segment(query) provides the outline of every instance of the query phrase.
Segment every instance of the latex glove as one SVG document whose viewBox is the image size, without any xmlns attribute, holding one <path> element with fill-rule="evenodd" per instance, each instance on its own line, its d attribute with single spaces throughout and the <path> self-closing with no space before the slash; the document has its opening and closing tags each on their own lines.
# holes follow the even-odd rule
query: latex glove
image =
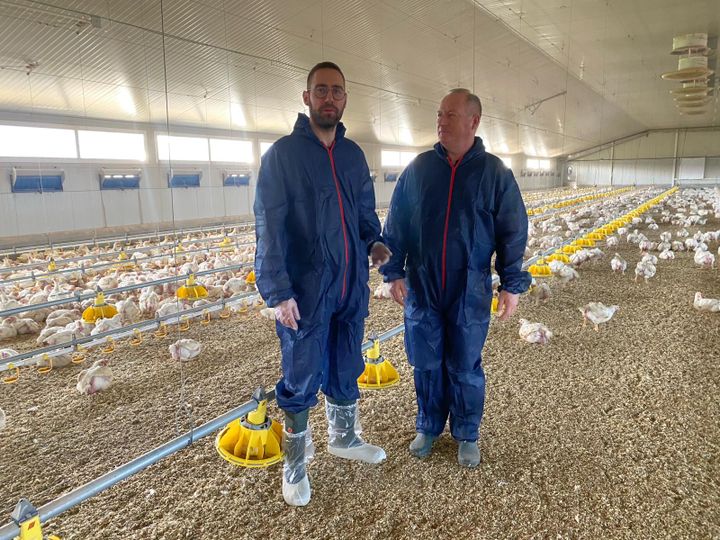
<svg viewBox="0 0 720 540">
<path fill-rule="evenodd" d="M 499 321 L 507 321 L 515 312 L 517 308 L 519 300 L 519 294 L 508 293 L 507 291 L 500 291 L 498 299 L 497 314 Z"/>
<path fill-rule="evenodd" d="M 298 327 L 297 321 L 301 319 L 297 304 L 294 298 L 291 298 L 282 302 L 275 307 L 275 314 L 276 320 L 280 322 L 284 326 L 297 331 Z"/>
<path fill-rule="evenodd" d="M 378 267 L 383 265 L 387 263 L 392 255 L 392 253 L 386 245 L 381 242 L 376 242 L 372 245 L 370 254 L 372 263 L 372 267 Z"/>
<path fill-rule="evenodd" d="M 390 282 L 390 293 L 392 297 L 396 302 L 402 306 L 404 306 L 404 301 L 407 295 L 407 290 L 404 279 L 398 279 Z"/>
</svg>

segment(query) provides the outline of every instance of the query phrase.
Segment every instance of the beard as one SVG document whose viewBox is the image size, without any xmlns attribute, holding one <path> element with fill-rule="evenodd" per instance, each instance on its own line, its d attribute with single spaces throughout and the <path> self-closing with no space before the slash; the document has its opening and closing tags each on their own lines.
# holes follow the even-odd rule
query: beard
<svg viewBox="0 0 720 540">
<path fill-rule="evenodd" d="M 321 109 L 316 109 L 311 106 L 309 108 L 310 116 L 314 124 L 319 128 L 325 130 L 331 130 L 335 128 L 342 118 L 343 109 L 339 109 L 335 106 L 323 105 Z M 322 109 L 326 109 L 330 107 L 334 108 L 334 114 L 330 115 L 323 111 Z"/>
</svg>

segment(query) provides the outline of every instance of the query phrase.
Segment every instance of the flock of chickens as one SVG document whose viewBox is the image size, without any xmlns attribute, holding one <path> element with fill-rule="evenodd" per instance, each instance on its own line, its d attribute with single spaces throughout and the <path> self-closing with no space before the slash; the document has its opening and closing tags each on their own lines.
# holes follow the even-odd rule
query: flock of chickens
<svg viewBox="0 0 720 540">
<path fill-rule="evenodd" d="M 675 259 L 675 253 L 692 252 L 694 264 L 703 269 L 715 269 L 716 256 L 709 250 L 714 246 L 720 257 L 720 230 L 701 231 L 701 227 L 707 223 L 708 218 L 720 219 L 720 189 L 677 192 L 653 210 L 655 216 L 633 217 L 630 227 L 620 227 L 614 236 L 605 238 L 605 248 L 614 248 L 621 242 L 637 246 L 640 258 L 634 269 L 635 281 L 641 280 L 647 284 L 657 274 L 658 260 L 670 261 Z M 527 257 L 537 256 L 554 247 L 559 247 L 569 238 L 581 235 L 638 206 L 648 196 L 627 195 L 618 200 L 609 200 L 530 222 Z M 570 256 L 568 265 L 555 259 L 549 263 L 551 279 L 534 278 L 528 295 L 538 303 L 549 301 L 552 296 L 552 287 L 565 287 L 568 283 L 580 279 L 580 269 L 588 263 L 595 264 L 606 255 L 600 248 L 578 250 Z M 582 315 L 584 327 L 589 321 L 597 332 L 600 325 L 609 322 L 620 308 L 616 305 L 606 305 L 598 301 L 578 308 Z M 545 324 L 520 318 L 519 337 L 529 343 L 548 344 L 553 337 L 553 333 Z M 720 299 L 705 298 L 701 292 L 696 292 L 693 305 L 699 311 L 720 312 Z M 616 252 L 610 262 L 611 272 L 624 274 L 629 266 L 627 261 Z M 390 299 L 389 286 L 383 283 L 374 292 L 374 298 Z M 676 228 L 674 235 L 669 231 L 659 232 L 656 241 L 648 237 L 660 229 L 660 225 Z M 499 278 L 493 274 L 493 288 L 499 286 Z M 639 230 L 647 229 L 647 235 Z M 695 228 L 694 234 L 687 230 Z"/>
<path fill-rule="evenodd" d="M 129 258 L 115 264 L 100 259 L 101 252 L 87 247 L 63 254 L 68 258 L 98 256 L 94 262 L 63 272 L 39 274 L 38 270 L 22 269 L 0 276 L 8 285 L 0 285 L 0 311 L 19 308 L 28 308 L 17 315 L 0 318 L 0 342 L 25 334 L 37 334 L 37 346 L 61 346 L 77 338 L 92 336 L 141 321 L 178 313 L 191 307 L 200 307 L 227 298 L 232 310 L 239 311 L 263 307 L 258 295 L 247 295 L 256 289 L 247 279 L 254 259 L 254 245 L 243 244 L 219 250 L 208 249 L 199 237 L 195 243 L 190 242 L 182 252 L 171 250 L 174 244 L 166 240 L 147 249 L 147 242 Z M 246 265 L 241 269 L 223 270 L 197 278 L 197 283 L 206 289 L 208 295 L 201 299 L 179 299 L 176 294 L 183 281 L 145 287 L 121 294 L 110 294 L 106 299 L 117 308 L 117 314 L 109 318 L 99 318 L 94 323 L 83 319 L 82 313 L 94 300 L 77 302 L 76 296 L 141 284 L 165 278 L 193 274 L 200 271 L 225 268 L 232 265 Z M 106 359 L 100 359 L 78 375 L 76 389 L 83 394 L 92 394 L 107 389 L 112 382 L 112 372 Z M 196 357 L 202 349 L 201 344 L 193 340 L 181 339 L 170 346 L 170 355 L 174 360 L 186 361 Z M 32 358 L 32 363 L 41 368 L 64 368 L 73 362 L 72 354 L 61 354 L 56 356 L 39 355 Z M 40 259 L 34 254 L 26 254 L 12 262 L 6 259 L 4 269 L 35 263 L 48 264 L 47 259 Z M 68 303 L 50 308 L 33 308 L 33 305 L 68 298 Z M 12 348 L 0 348 L 0 359 L 11 358 L 19 353 Z M 220 315 L 219 310 L 207 313 L 208 318 L 217 319 Z M 113 250 L 122 252 L 123 245 L 114 245 Z M 234 296 L 242 297 L 240 302 L 231 302 Z"/>
<path fill-rule="evenodd" d="M 20 270 L 4 276 L 4 280 L 22 277 L 10 286 L 0 287 L 0 311 L 27 306 L 27 311 L 0 320 L 0 341 L 10 339 L 20 334 L 38 334 L 37 344 L 41 346 L 66 344 L 76 337 L 94 335 L 142 320 L 175 313 L 192 306 L 197 306 L 256 290 L 246 281 L 254 256 L 254 246 L 246 243 L 230 249 L 213 252 L 198 242 L 187 249 L 195 253 L 166 252 L 168 245 L 159 244 L 131 256 L 132 266 L 126 263 L 109 266 L 105 260 L 46 278 L 33 277 L 30 270 Z M 623 242 L 637 246 L 640 257 L 634 268 L 635 281 L 642 279 L 646 284 L 656 275 L 659 261 L 672 261 L 680 252 L 692 252 L 694 263 L 701 268 L 713 270 L 716 258 L 710 250 L 720 244 L 720 230 L 701 230 L 711 216 L 720 220 L 720 189 L 679 191 L 668 198 L 648 216 L 633 218 L 632 223 L 605 239 L 605 247 L 611 249 Z M 647 193 L 631 193 L 547 215 L 531 216 L 526 257 L 533 257 L 563 245 L 566 241 L 590 231 L 638 206 L 648 198 Z M 110 294 L 107 299 L 117 307 L 117 315 L 90 323 L 80 316 L 91 300 L 81 303 L 74 301 L 76 295 L 140 284 L 174 276 L 182 276 L 239 264 L 247 265 L 239 271 L 222 271 L 197 278 L 208 291 L 207 298 L 193 301 L 177 299 L 176 292 L 182 281 L 144 287 L 124 295 Z M 548 263 L 553 277 L 534 279 L 528 295 L 538 303 L 550 301 L 554 287 L 563 287 L 579 278 L 584 264 L 597 264 L 606 255 L 600 248 L 579 249 L 572 254 L 567 264 L 557 260 Z M 112 384 L 113 376 L 107 359 L 101 359 L 79 373 L 76 388 L 81 394 L 92 394 L 105 390 Z M 578 308 L 585 326 L 589 320 L 597 332 L 600 325 L 609 322 L 620 308 L 597 301 Z M 543 323 L 520 319 L 519 337 L 529 343 L 548 344 L 554 333 Z M 190 339 L 181 339 L 169 346 L 170 357 L 177 361 L 188 361 L 200 355 L 202 344 Z M 697 291 L 692 305 L 699 311 L 720 312 L 720 300 L 705 297 Z M 256 308 L 261 317 L 274 321 L 275 310 L 265 307 L 256 295 L 246 302 L 245 308 Z M 610 261 L 611 272 L 625 274 L 629 264 L 616 252 Z M 5 269 L 14 265 L 48 261 L 28 255 L 5 263 Z M 68 304 L 55 308 L 34 309 L 32 305 L 68 298 Z M 59 368 L 71 364 L 72 356 L 67 354 L 52 358 L 52 367 Z M 390 298 L 388 284 L 382 284 L 375 291 L 375 298 Z M 14 349 L 0 349 L 0 360 L 17 355 Z M 75 257 L 92 254 L 88 247 L 65 255 Z M 46 366 L 50 361 L 46 355 L 35 359 L 38 366 Z M 500 279 L 493 275 L 493 286 L 496 290 Z M 676 230 L 658 232 L 661 225 Z"/>
<path fill-rule="evenodd" d="M 710 245 L 714 245 L 720 254 L 720 230 L 703 232 L 699 227 L 706 224 L 709 217 L 720 219 L 720 190 L 709 190 L 678 192 L 664 201 L 657 210 L 659 223 L 676 227 L 675 241 L 670 231 L 659 232 L 658 241 L 652 241 L 639 229 L 645 227 L 650 235 L 661 227 L 652 215 L 632 218 L 632 227 L 620 227 L 615 235 L 605 238 L 605 247 L 610 248 L 617 246 L 621 240 L 638 247 L 640 259 L 634 267 L 635 281 L 642 279 L 646 284 L 657 274 L 658 259 L 667 261 L 675 259 L 675 252 L 693 252 L 693 261 L 699 268 L 714 269 L 716 256 L 710 251 Z M 542 249 L 561 245 L 563 237 L 557 234 L 566 229 L 566 236 L 582 234 L 605 222 L 604 211 L 615 202 L 608 201 L 598 205 L 552 218 L 532 227 L 528 247 L 539 245 Z M 579 249 L 570 258 L 569 265 L 559 261 L 551 261 L 549 265 L 554 279 L 560 287 L 580 278 L 579 268 L 590 261 L 596 261 L 606 256 L 601 249 Z M 605 305 L 601 302 L 592 302 L 578 308 L 582 315 L 584 327 L 589 320 L 597 332 L 600 325 L 611 320 L 619 309 L 617 305 Z M 531 343 L 547 344 L 553 336 L 553 332 L 542 323 L 520 319 L 519 337 Z M 699 311 L 720 312 L 720 299 L 704 298 L 701 292 L 697 292 L 692 305 Z M 534 279 L 529 294 L 539 302 L 548 300 L 551 296 L 551 289 L 546 280 L 536 284 Z M 616 252 L 610 262 L 612 272 L 624 274 L 629 264 Z M 697 228 L 696 232 L 691 235 L 687 228 Z M 538 229 L 545 235 L 537 235 Z M 615 208 L 616 215 L 622 212 Z M 565 219 L 565 228 L 560 221 Z M 632 201 L 633 197 L 624 198 Z"/>
</svg>

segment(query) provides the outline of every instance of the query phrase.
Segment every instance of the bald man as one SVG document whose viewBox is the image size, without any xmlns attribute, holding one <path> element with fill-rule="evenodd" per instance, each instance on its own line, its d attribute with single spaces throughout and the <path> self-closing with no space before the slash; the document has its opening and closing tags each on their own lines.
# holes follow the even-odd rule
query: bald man
<svg viewBox="0 0 720 540">
<path fill-rule="evenodd" d="M 513 315 L 517 307 L 519 294 L 527 290 L 531 280 L 529 273 L 522 270 L 523 255 L 527 240 L 527 214 L 514 176 L 499 158 L 485 151 L 482 140 L 475 136 L 482 113 L 480 98 L 465 89 L 453 89 L 442 101 L 437 112 L 437 129 L 439 141 L 432 150 L 417 156 L 401 175 L 394 191 L 382 237 L 393 254 L 389 262 L 380 269 L 395 301 L 404 306 L 405 342 L 409 361 L 413 367 L 418 407 L 416 422 L 417 435 L 410 445 L 410 452 L 419 459 L 429 455 L 434 441 L 443 431 L 449 416 L 451 434 L 458 443 L 458 463 L 466 467 L 476 467 L 481 461 L 478 440 L 485 399 L 485 381 L 481 353 L 488 331 L 492 298 L 491 257 L 496 254 L 495 267 L 501 281 L 498 305 L 499 318 L 504 321 Z"/>
</svg>

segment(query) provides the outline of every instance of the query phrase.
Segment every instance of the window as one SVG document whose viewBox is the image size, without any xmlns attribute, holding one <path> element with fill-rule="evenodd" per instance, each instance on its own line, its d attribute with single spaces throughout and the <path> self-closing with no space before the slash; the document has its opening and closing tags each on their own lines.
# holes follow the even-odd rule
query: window
<svg viewBox="0 0 720 540">
<path fill-rule="evenodd" d="M 227 139 L 210 139 L 210 157 L 212 161 L 219 162 L 245 163 L 250 164 L 254 162 L 253 153 L 253 146 L 252 141 Z"/>
<path fill-rule="evenodd" d="M 261 141 L 260 144 L 260 153 L 262 157 L 267 151 L 274 143 L 273 142 Z"/>
<path fill-rule="evenodd" d="M 528 158 L 526 163 L 527 169 L 538 170 L 551 170 L 551 161 L 547 159 Z"/>
<path fill-rule="evenodd" d="M 146 161 L 145 136 L 140 133 L 132 133 L 78 130 L 78 137 L 81 159 L 111 159 L 135 161 Z"/>
<path fill-rule="evenodd" d="M 64 171 L 57 169 L 21 168 L 13 167 L 11 176 L 12 184 L 12 192 L 18 193 L 45 192 L 59 192 L 63 191 Z"/>
<path fill-rule="evenodd" d="M 511 169 L 512 167 L 512 157 L 508 156 L 499 156 L 500 158 L 508 169 Z"/>
<path fill-rule="evenodd" d="M 158 159 L 165 161 L 209 161 L 208 141 L 206 138 L 157 135 Z"/>
<path fill-rule="evenodd" d="M 396 172 L 392 173 L 388 172 L 386 172 L 384 176 L 385 182 L 395 182 L 397 181 L 400 174 Z"/>
<path fill-rule="evenodd" d="M 141 177 L 141 169 L 118 169 L 100 168 L 100 178 L 101 190 L 114 190 L 139 189 L 139 185 Z"/>
<path fill-rule="evenodd" d="M 169 181 L 168 183 L 170 188 L 176 188 L 180 187 L 184 188 L 199 187 L 202 175 L 202 171 L 198 169 L 171 169 L 169 176 Z"/>
<path fill-rule="evenodd" d="M 75 130 L 5 125 L 0 125 L 0 156 L 9 157 L 56 158 L 77 158 Z"/>
<path fill-rule="evenodd" d="M 223 174 L 223 186 L 249 186 L 251 174 L 250 171 L 225 171 Z"/>
<path fill-rule="evenodd" d="M 416 152 L 399 151 L 389 150 L 381 150 L 381 167 L 405 167 L 417 156 Z"/>
</svg>

